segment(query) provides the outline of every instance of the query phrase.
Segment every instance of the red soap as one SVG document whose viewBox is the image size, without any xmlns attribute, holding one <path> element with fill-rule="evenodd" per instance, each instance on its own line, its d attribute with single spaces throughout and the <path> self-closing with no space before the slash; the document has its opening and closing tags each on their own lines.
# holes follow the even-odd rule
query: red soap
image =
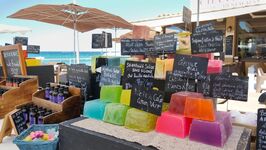
<svg viewBox="0 0 266 150">
<path fill-rule="evenodd" d="M 210 60 L 214 59 L 214 54 L 212 53 L 205 53 L 203 54 L 193 54 L 193 56 L 201 57 L 208 58 Z"/>
<path fill-rule="evenodd" d="M 209 60 L 208 63 L 207 73 L 210 74 L 217 74 L 222 72 L 222 69 L 223 61 L 219 60 Z"/>
<path fill-rule="evenodd" d="M 187 118 L 181 115 L 175 114 L 173 114 L 168 111 L 164 112 L 163 112 L 161 116 L 157 119 L 156 130 L 156 132 L 158 132 L 173 136 L 180 138 L 184 138 L 188 136 L 189 134 L 190 128 L 192 121 L 192 119 L 191 118 Z"/>
<path fill-rule="evenodd" d="M 169 112 L 173 113 L 178 114 L 184 115 L 184 111 L 187 97 L 203 98 L 203 94 L 201 93 L 192 92 L 188 92 L 182 91 L 184 92 L 179 92 L 172 94 L 169 107 Z"/>
</svg>

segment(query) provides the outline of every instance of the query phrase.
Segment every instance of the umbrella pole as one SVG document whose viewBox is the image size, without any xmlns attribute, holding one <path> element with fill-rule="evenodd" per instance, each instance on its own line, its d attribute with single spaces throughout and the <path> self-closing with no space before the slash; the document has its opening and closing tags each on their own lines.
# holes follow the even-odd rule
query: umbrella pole
<svg viewBox="0 0 266 150">
<path fill-rule="evenodd" d="M 79 53 L 79 49 L 76 49 L 76 21 L 74 21 L 74 50 L 76 53 L 76 64 L 79 64 L 80 62 L 79 57 L 80 59 Z"/>
<path fill-rule="evenodd" d="M 117 37 L 117 28 L 115 26 L 115 40 Z M 115 57 L 116 55 L 116 40 L 114 44 L 115 48 Z"/>
</svg>

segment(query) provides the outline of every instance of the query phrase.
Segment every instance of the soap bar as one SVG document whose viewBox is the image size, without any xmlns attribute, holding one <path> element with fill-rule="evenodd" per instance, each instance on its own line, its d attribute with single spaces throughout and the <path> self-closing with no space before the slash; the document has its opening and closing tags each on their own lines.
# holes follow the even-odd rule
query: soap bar
<svg viewBox="0 0 266 150">
<path fill-rule="evenodd" d="M 156 59 L 156 64 L 154 77 L 158 79 L 165 79 L 166 77 L 166 72 L 168 71 L 172 71 L 173 69 L 174 59 L 165 59 L 163 60 L 159 58 Z"/>
<path fill-rule="evenodd" d="M 214 53 L 206 53 L 202 54 L 193 54 L 193 56 L 201 57 L 205 58 L 209 58 L 207 59 L 212 60 L 214 59 Z"/>
<path fill-rule="evenodd" d="M 174 59 L 166 59 L 165 64 L 164 76 L 164 80 L 166 77 L 166 72 L 169 71 L 173 71 Z"/>
<path fill-rule="evenodd" d="M 108 66 L 110 66 L 115 67 L 120 66 L 120 58 L 118 57 L 112 57 L 108 58 Z"/>
<path fill-rule="evenodd" d="M 128 106 L 130 105 L 131 94 L 131 90 L 122 90 L 120 101 L 120 103 Z"/>
<path fill-rule="evenodd" d="M 125 105 L 117 103 L 110 103 L 106 105 L 105 109 L 104 118 L 103 116 L 103 121 L 113 124 L 122 126 L 124 125 L 127 112 L 127 111 L 129 107 Z"/>
<path fill-rule="evenodd" d="M 215 121 L 215 110 L 213 100 L 209 99 L 198 98 L 188 97 L 186 101 L 184 113 L 185 116 L 191 118 L 208 121 Z"/>
<path fill-rule="evenodd" d="M 168 111 L 164 112 L 162 114 L 157 120 L 156 128 L 156 132 L 158 132 L 173 136 L 181 138 L 184 138 L 188 136 L 189 134 L 191 124 L 192 120 L 191 118 L 187 118 L 181 115 L 171 113 Z"/>
<path fill-rule="evenodd" d="M 98 120 L 102 120 L 104 115 L 105 109 L 107 103 L 98 99 L 96 100 L 88 101 L 84 104 L 84 108 L 83 113 L 84 117 L 86 117 L 93 118 Z"/>
<path fill-rule="evenodd" d="M 157 117 L 156 115 L 133 108 L 132 108 L 128 110 L 125 123 L 125 127 L 132 130 L 142 132 L 147 132 L 151 131 L 155 129 L 156 121 L 157 121 Z"/>
<path fill-rule="evenodd" d="M 184 92 L 179 92 L 172 94 L 169 107 L 169 111 L 172 113 L 184 115 L 184 111 L 186 103 L 187 96 L 188 97 L 203 98 L 203 94 L 202 93 L 190 92 L 182 91 Z"/>
<path fill-rule="evenodd" d="M 162 112 L 168 111 L 169 107 L 169 103 L 165 103 L 165 101 L 162 106 Z"/>
<path fill-rule="evenodd" d="M 222 69 L 223 61 L 219 60 L 209 60 L 208 63 L 207 73 L 210 74 L 218 74 L 222 72 Z"/>
<path fill-rule="evenodd" d="M 222 112 L 218 111 L 220 112 L 216 112 L 216 118 L 215 122 L 211 122 L 199 120 L 193 120 L 191 125 L 190 136 L 189 134 L 189 139 L 194 141 L 210 145 L 219 147 L 223 147 L 224 145 L 228 139 L 232 132 L 232 126 L 230 113 L 226 112 Z"/>
<path fill-rule="evenodd" d="M 120 102 L 120 98 L 122 90 L 122 86 L 118 85 L 105 85 L 107 86 L 102 86 L 101 88 L 100 95 L 100 99 L 106 102 L 118 103 Z"/>
</svg>

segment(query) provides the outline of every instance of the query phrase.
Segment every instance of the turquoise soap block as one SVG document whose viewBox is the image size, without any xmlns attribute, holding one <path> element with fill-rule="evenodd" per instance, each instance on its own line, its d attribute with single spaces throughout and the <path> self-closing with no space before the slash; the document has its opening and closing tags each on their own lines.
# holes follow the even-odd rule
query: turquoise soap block
<svg viewBox="0 0 266 150">
<path fill-rule="evenodd" d="M 98 99 L 97 100 L 87 101 L 84 106 L 84 110 L 83 113 L 84 117 L 93 118 L 98 120 L 102 120 L 104 115 L 105 109 L 107 102 L 102 101 Z"/>
<path fill-rule="evenodd" d="M 100 99 L 106 102 L 117 103 L 121 102 L 120 101 L 120 98 L 122 90 L 122 86 L 118 85 L 105 85 L 107 86 L 102 86 L 101 88 L 100 95 Z"/>
<path fill-rule="evenodd" d="M 104 118 L 103 116 L 103 121 L 113 124 L 123 126 L 125 122 L 126 115 L 129 108 L 128 106 L 122 104 L 116 103 L 110 103 L 106 105 L 105 109 Z"/>
<path fill-rule="evenodd" d="M 118 57 L 110 57 L 112 58 L 108 58 L 108 66 L 112 66 L 115 67 L 120 66 L 120 58 Z"/>
</svg>

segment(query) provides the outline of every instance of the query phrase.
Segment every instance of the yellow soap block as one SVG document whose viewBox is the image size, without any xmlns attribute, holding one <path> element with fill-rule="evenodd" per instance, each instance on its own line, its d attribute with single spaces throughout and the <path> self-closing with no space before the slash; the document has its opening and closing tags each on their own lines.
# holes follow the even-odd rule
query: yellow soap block
<svg viewBox="0 0 266 150">
<path fill-rule="evenodd" d="M 131 94 L 131 90 L 122 90 L 120 101 L 120 103 L 128 106 L 130 105 Z"/>
<path fill-rule="evenodd" d="M 29 66 L 40 66 L 42 61 L 39 59 L 26 59 L 26 65 Z"/>
<path fill-rule="evenodd" d="M 154 77 L 158 79 L 163 79 L 164 77 L 164 72 L 165 60 L 160 60 L 162 59 L 158 58 L 156 60 L 155 72 Z"/>
<path fill-rule="evenodd" d="M 169 71 L 173 71 L 174 59 L 166 59 L 165 63 L 165 67 L 164 74 L 165 72 L 164 77 L 165 79 L 166 77 L 166 72 Z"/>
<path fill-rule="evenodd" d="M 96 71 L 96 60 L 97 56 L 96 58 L 95 56 L 91 58 L 91 69 L 92 73 L 95 73 Z"/>
<path fill-rule="evenodd" d="M 164 106 L 162 108 L 162 112 L 168 111 L 169 107 L 169 103 L 165 103 L 165 101 L 162 106 Z"/>
</svg>

